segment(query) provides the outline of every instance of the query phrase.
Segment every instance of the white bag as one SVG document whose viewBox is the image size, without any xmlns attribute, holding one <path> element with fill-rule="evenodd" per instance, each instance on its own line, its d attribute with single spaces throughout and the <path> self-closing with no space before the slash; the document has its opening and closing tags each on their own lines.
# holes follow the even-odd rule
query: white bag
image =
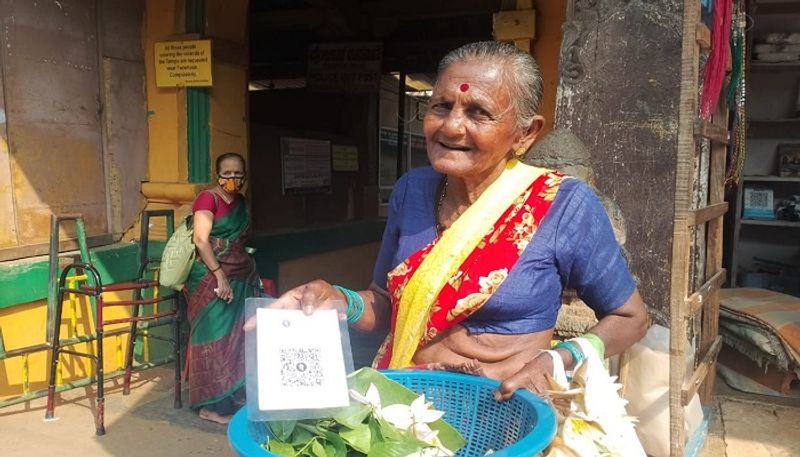
<svg viewBox="0 0 800 457">
<path fill-rule="evenodd" d="M 646 453 L 653 457 L 668 457 L 670 453 L 669 373 L 669 329 L 659 325 L 653 325 L 641 341 L 633 345 L 630 351 L 629 371 L 626 381 L 625 396 L 629 402 L 628 410 L 631 415 L 638 417 L 637 432 Z M 703 420 L 703 411 L 696 393 L 685 410 L 684 432 L 686 437 L 692 436 Z M 693 351 L 687 351 L 687 376 L 691 375 L 691 366 L 693 358 Z"/>
</svg>

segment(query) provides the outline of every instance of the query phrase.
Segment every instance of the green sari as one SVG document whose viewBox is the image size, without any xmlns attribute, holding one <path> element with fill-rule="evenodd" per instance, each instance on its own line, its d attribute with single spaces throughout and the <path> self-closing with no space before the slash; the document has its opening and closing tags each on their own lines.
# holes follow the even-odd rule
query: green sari
<svg viewBox="0 0 800 457">
<path fill-rule="evenodd" d="M 214 291 L 217 286 L 216 278 L 198 256 L 191 270 L 186 286 L 189 292 L 188 307 L 188 317 L 190 332 L 187 354 L 187 373 L 190 396 L 190 405 L 192 409 L 206 408 L 223 415 L 231 414 L 244 403 L 245 368 L 243 323 L 245 298 L 259 295 L 261 287 L 253 259 L 244 249 L 250 231 L 249 214 L 243 199 L 239 196 L 226 214 L 214 220 L 209 240 L 216 258 L 226 275 L 233 293 L 233 301 L 229 303 L 219 298 Z"/>
</svg>

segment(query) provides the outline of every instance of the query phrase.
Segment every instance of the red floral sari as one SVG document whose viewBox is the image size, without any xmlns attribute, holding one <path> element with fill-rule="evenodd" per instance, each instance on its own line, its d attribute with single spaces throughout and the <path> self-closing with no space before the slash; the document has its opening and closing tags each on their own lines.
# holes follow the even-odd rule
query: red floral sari
<svg viewBox="0 0 800 457">
<path fill-rule="evenodd" d="M 524 192 L 515 199 L 495 222 L 492 229 L 483 238 L 437 295 L 430 312 L 424 333 L 418 343 L 418 347 L 424 346 L 437 336 L 451 328 L 478 310 L 502 284 L 509 272 L 531 240 L 537 228 L 547 213 L 564 177 L 561 173 L 549 171 L 542 174 L 531 183 Z M 441 238 L 438 238 L 403 261 L 388 274 L 388 290 L 392 304 L 392 317 L 389 335 L 379 350 L 373 365 L 382 369 L 390 366 L 399 305 L 404 289 L 429 253 Z"/>
</svg>

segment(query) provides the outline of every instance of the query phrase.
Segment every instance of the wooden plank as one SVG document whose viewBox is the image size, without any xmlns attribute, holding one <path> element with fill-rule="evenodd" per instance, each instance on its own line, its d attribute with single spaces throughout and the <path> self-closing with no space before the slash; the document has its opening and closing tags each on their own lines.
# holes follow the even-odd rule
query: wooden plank
<svg viewBox="0 0 800 457">
<path fill-rule="evenodd" d="M 726 146 L 718 143 L 712 143 L 711 147 L 709 187 L 709 204 L 718 204 L 724 202 L 725 194 L 726 156 Z M 716 219 L 708 223 L 707 245 L 706 249 L 707 267 L 706 278 L 713 279 L 720 272 L 726 271 L 722 268 L 723 248 L 723 219 Z M 705 351 L 709 350 L 718 334 L 719 304 L 719 289 L 711 291 L 708 297 L 706 308 L 703 314 L 700 350 Z M 714 395 L 714 387 L 716 375 L 715 360 L 710 362 L 709 375 L 701 389 L 701 400 L 706 404 L 712 403 Z M 725 98 L 721 97 L 713 118 L 714 124 L 725 128 L 728 124 L 728 109 Z"/>
<path fill-rule="evenodd" d="M 516 1 L 515 5 L 517 10 L 521 10 L 532 9 L 533 7 L 533 0 L 516 0 Z"/>
<path fill-rule="evenodd" d="M 720 125 L 711 123 L 703 120 L 698 120 L 695 124 L 695 136 L 709 139 L 710 140 L 715 143 L 728 144 L 729 140 L 728 137 L 728 132 L 726 128 Z"/>
<path fill-rule="evenodd" d="M 691 205 L 696 151 L 694 130 L 697 113 L 697 86 L 699 79 L 699 48 L 696 42 L 696 29 L 700 19 L 700 0 L 686 0 L 683 4 L 682 39 L 678 114 L 678 139 L 675 175 L 675 189 L 673 235 L 670 278 L 670 369 L 669 373 L 670 455 L 674 457 L 684 456 L 685 451 L 684 408 L 682 403 L 681 390 L 686 374 L 687 329 L 685 300 L 688 290 L 690 262 L 689 258 L 690 232 L 687 222 L 687 215 Z"/>
<path fill-rule="evenodd" d="M 704 23 L 700 22 L 697 26 L 696 33 L 696 40 L 698 45 L 703 49 L 711 49 L 712 43 L 711 36 L 711 32 L 709 28 Z"/>
<path fill-rule="evenodd" d="M 726 270 L 721 268 L 695 292 L 685 300 L 687 307 L 686 318 L 696 315 L 704 305 L 709 302 L 709 297 L 712 292 L 718 291 L 725 282 L 726 276 Z"/>
<path fill-rule="evenodd" d="M 514 40 L 514 45 L 518 48 L 526 52 L 530 53 L 531 51 L 531 40 L 529 39 L 521 39 L 519 40 Z"/>
<path fill-rule="evenodd" d="M 715 375 L 710 370 L 711 366 L 715 364 L 716 358 L 722 345 L 722 337 L 718 335 L 714 340 L 709 350 L 705 352 L 699 364 L 692 375 L 690 379 L 681 389 L 681 400 L 682 406 L 687 406 L 692 397 L 697 391 L 704 380 L 710 375 Z"/>
<path fill-rule="evenodd" d="M 694 210 L 690 211 L 688 215 L 688 224 L 691 226 L 699 225 L 720 217 L 726 213 L 728 209 L 728 202 L 722 202 Z"/>
<path fill-rule="evenodd" d="M 49 243 L 40 243 L 42 244 L 29 245 L 18 247 L 0 249 L 0 261 L 5 261 L 39 256 L 48 254 L 49 250 Z M 104 234 L 100 235 L 87 236 L 87 245 L 91 248 L 111 244 L 115 242 L 115 236 L 112 234 Z M 66 252 L 73 251 L 78 249 L 77 239 L 68 239 L 59 242 L 59 252 Z"/>
<path fill-rule="evenodd" d="M 502 11 L 498 12 L 493 15 L 493 36 L 496 41 L 512 41 L 520 39 L 531 39 L 535 37 L 535 12 L 532 10 L 524 10 Z"/>
<path fill-rule="evenodd" d="M 620 397 L 625 398 L 625 386 L 626 386 L 630 371 L 631 349 L 632 348 L 628 348 L 619 355 L 619 370 L 618 381 L 622 386 L 619 391 Z"/>
</svg>

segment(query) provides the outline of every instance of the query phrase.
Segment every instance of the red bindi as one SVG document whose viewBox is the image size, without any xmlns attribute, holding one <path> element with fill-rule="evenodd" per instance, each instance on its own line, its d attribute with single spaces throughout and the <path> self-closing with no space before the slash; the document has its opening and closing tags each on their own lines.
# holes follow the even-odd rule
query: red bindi
<svg viewBox="0 0 800 457">
<path fill-rule="evenodd" d="M 470 87 L 468 83 L 462 83 L 459 88 L 461 92 L 466 92 L 469 90 L 469 86 Z"/>
</svg>

